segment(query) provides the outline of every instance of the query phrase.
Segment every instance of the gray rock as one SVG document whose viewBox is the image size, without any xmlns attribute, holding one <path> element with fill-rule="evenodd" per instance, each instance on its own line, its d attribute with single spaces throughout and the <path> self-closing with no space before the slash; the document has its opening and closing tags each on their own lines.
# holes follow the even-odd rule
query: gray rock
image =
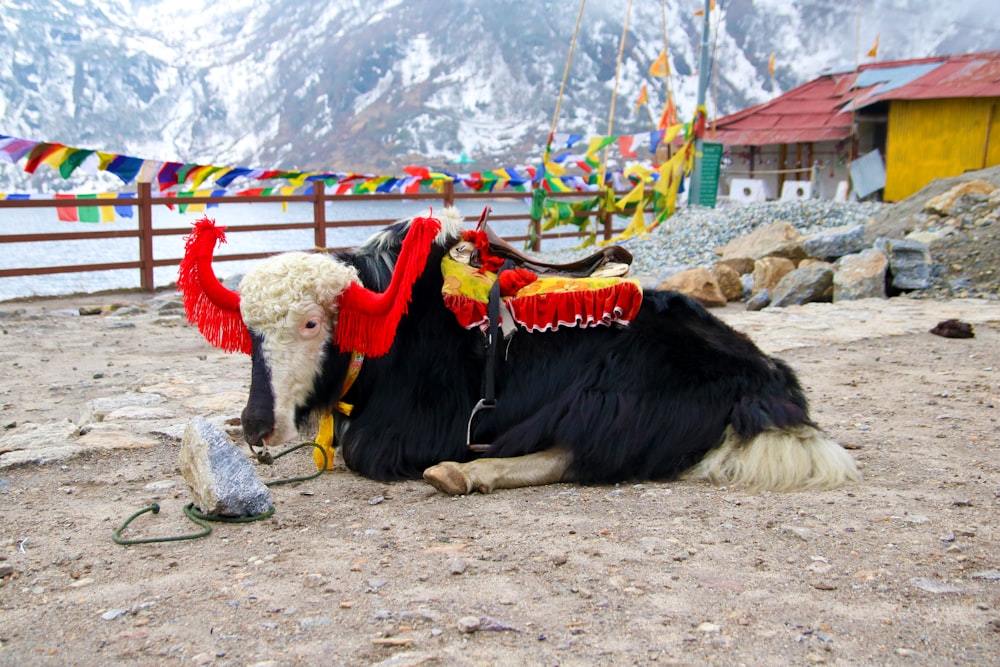
<svg viewBox="0 0 1000 667">
<path fill-rule="evenodd" d="M 782 307 L 813 302 L 830 301 L 832 296 L 834 273 L 832 266 L 816 263 L 793 271 L 785 275 L 773 289 L 770 307 Z"/>
<path fill-rule="evenodd" d="M 263 513 L 271 507 L 272 502 L 270 490 L 260 481 L 250 461 L 236 448 L 223 431 L 215 427 L 204 418 L 196 417 L 189 424 L 182 438 L 180 457 L 181 471 L 190 488 L 195 505 L 204 513 L 231 516 L 255 516 Z"/>
<path fill-rule="evenodd" d="M 848 254 L 858 253 L 865 248 L 864 231 L 864 225 L 854 225 L 835 228 L 812 235 L 802 243 L 807 256 L 825 260 L 836 259 Z"/>
<path fill-rule="evenodd" d="M 35 449 L 4 452 L 0 457 L 0 469 L 28 464 L 34 464 L 39 465 L 65 461 L 80 455 L 85 451 L 84 447 L 77 445 L 43 447 Z"/>
<path fill-rule="evenodd" d="M 879 249 L 887 256 L 893 287 L 900 290 L 926 289 L 930 287 L 931 263 L 931 258 L 927 244 L 911 239 L 893 239 L 881 237 L 875 241 L 875 248 Z"/>
<path fill-rule="evenodd" d="M 908 581 L 911 585 L 925 592 L 937 594 L 957 594 L 962 592 L 962 589 L 940 580 L 927 578 L 912 578 Z"/>
<path fill-rule="evenodd" d="M 860 253 L 847 255 L 838 260 L 836 272 L 834 276 L 834 302 L 867 298 L 886 298 L 885 278 L 888 267 L 888 259 L 882 251 L 875 249 L 867 249 Z"/>
<path fill-rule="evenodd" d="M 129 407 L 156 405 L 163 402 L 164 398 L 160 394 L 150 393 L 134 392 L 115 396 L 95 399 L 87 402 L 79 420 L 81 426 L 96 422 L 102 421 L 107 414 L 119 409 Z"/>
<path fill-rule="evenodd" d="M 119 421 L 139 421 L 170 420 L 176 418 L 176 412 L 167 408 L 144 406 L 126 406 L 110 411 L 104 416 L 102 421 L 108 422 Z"/>
<path fill-rule="evenodd" d="M 77 427 L 68 420 L 55 422 L 42 424 L 31 422 L 25 422 L 4 434 L 0 439 L 0 451 L 9 452 L 27 450 L 39 450 L 54 446 L 74 444 L 74 437 L 78 432 Z"/>
<path fill-rule="evenodd" d="M 465 616 L 458 620 L 457 625 L 459 632 L 467 634 L 474 633 L 480 629 L 481 625 L 480 617 L 475 616 Z"/>
<path fill-rule="evenodd" d="M 766 288 L 753 295 L 747 302 L 746 310 L 750 311 L 757 311 L 765 308 L 771 303 L 770 291 Z"/>
<path fill-rule="evenodd" d="M 72 422 L 67 420 L 48 424 L 24 423 L 4 434 L 0 439 L 0 469 L 26 464 L 43 464 L 67 460 L 76 456 L 83 452 L 84 448 L 76 442 L 77 428 Z"/>
</svg>

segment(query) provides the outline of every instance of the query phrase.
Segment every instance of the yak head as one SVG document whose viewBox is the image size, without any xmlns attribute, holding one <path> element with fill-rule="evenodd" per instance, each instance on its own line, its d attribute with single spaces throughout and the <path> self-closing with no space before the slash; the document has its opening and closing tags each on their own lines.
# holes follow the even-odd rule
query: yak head
<svg viewBox="0 0 1000 667">
<path fill-rule="evenodd" d="M 245 437 L 252 444 L 278 444 L 292 439 L 297 434 L 296 419 L 297 408 L 305 405 L 312 392 L 332 342 L 338 319 L 340 297 L 351 285 L 360 285 L 358 274 L 354 267 L 325 255 L 295 252 L 282 254 L 264 261 L 246 275 L 240 285 L 240 311 L 250 333 L 252 345 L 252 368 L 250 394 L 242 418 Z"/>
<path fill-rule="evenodd" d="M 316 406 L 316 386 L 331 379 L 322 377 L 328 355 L 348 352 L 377 357 L 391 349 L 398 323 L 406 311 L 415 279 L 423 272 L 432 241 L 445 243 L 458 237 L 464 219 L 456 209 L 446 208 L 440 218 L 422 217 L 401 221 L 375 235 L 354 252 L 338 254 L 289 252 L 266 259 L 246 274 L 237 294 L 223 289 L 211 271 L 211 253 L 217 240 L 225 241 L 221 230 L 211 225 L 212 241 L 190 238 L 178 282 L 184 296 L 188 319 L 196 324 L 210 342 L 229 351 L 243 351 L 252 355 L 251 392 L 242 416 L 244 434 L 249 444 L 282 444 L 297 436 L 299 422 L 308 418 L 309 406 Z"/>
</svg>

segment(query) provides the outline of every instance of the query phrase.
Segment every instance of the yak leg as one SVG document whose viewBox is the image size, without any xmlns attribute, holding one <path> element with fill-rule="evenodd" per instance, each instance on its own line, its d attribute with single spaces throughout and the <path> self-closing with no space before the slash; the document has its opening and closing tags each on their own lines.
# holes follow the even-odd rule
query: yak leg
<svg viewBox="0 0 1000 667">
<path fill-rule="evenodd" d="M 549 484 L 568 480 L 567 472 L 572 462 L 572 453 L 565 448 L 557 447 L 535 453 L 511 458 L 483 458 L 464 463 L 444 462 L 424 470 L 423 478 L 440 491 L 450 495 L 468 494 L 475 490 L 481 493 L 488 493 L 496 489 L 506 489 Z"/>
</svg>

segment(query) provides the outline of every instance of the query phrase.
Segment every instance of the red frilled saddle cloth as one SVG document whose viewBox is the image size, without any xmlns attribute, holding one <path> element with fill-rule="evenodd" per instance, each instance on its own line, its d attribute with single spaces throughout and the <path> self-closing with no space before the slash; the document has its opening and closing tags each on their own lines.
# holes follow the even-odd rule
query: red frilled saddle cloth
<svg viewBox="0 0 1000 667">
<path fill-rule="evenodd" d="M 616 325 L 626 326 L 638 312 L 642 299 L 642 290 L 638 280 L 616 276 L 579 278 L 547 273 L 540 276 L 522 266 L 500 272 L 500 296 L 512 320 L 520 327 L 530 331 L 548 331 L 563 327 L 587 327 Z M 466 329 L 479 328 L 485 333 L 489 326 L 488 307 L 490 291 L 496 280 L 502 259 L 490 255 L 487 244 L 478 236 L 481 232 L 463 232 L 463 240 L 450 249 L 442 261 L 443 286 L 442 291 L 444 302 Z"/>
</svg>

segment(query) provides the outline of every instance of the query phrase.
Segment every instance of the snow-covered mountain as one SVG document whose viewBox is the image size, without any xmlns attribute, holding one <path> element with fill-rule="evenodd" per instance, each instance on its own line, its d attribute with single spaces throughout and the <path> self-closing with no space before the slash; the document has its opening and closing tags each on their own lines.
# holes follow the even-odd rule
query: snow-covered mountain
<svg viewBox="0 0 1000 667">
<path fill-rule="evenodd" d="M 5 0 L 0 6 L 0 43 L 10 56 L 0 59 L 0 133 L 153 159 L 285 169 L 355 171 L 398 174 L 406 163 L 445 167 L 463 153 L 473 161 L 462 172 L 537 162 L 552 122 L 580 8 L 579 3 L 548 0 L 296 0 L 195 2 L 191 0 Z M 1000 19 L 993 0 L 860 0 L 720 0 L 711 16 L 710 52 L 716 56 L 708 101 L 710 115 L 722 115 L 768 99 L 827 70 L 847 70 L 864 61 L 878 34 L 879 61 L 1000 48 Z M 665 80 L 650 77 L 647 70 L 667 43 L 677 104 L 682 120 L 694 112 L 703 18 L 695 15 L 703 0 L 607 0 L 586 3 L 556 126 L 561 133 L 606 134 L 624 21 L 628 21 L 615 100 L 613 134 L 645 132 L 663 107 Z M 73 187 L 44 168 L 30 180 L 18 167 L 0 164 L 0 191 Z M 644 83 L 649 88 L 650 106 L 636 115 L 634 104 Z M 768 74 L 768 59 L 775 53 L 776 76 Z"/>
</svg>

